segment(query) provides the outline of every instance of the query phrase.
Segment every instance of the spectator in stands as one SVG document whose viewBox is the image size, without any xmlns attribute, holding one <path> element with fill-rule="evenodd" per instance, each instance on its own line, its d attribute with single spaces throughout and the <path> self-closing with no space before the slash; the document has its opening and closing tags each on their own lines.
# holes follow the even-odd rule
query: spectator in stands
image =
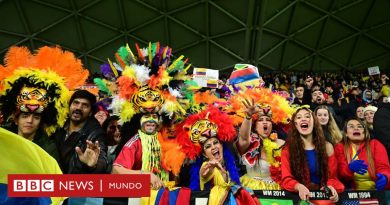
<svg viewBox="0 0 390 205">
<path fill-rule="evenodd" d="M 318 74 L 315 76 L 315 80 L 316 84 L 320 86 L 321 88 L 323 85 L 323 81 L 321 80 L 322 78 L 320 74 Z"/>
<path fill-rule="evenodd" d="M 325 95 L 329 98 L 329 96 L 328 95 L 323 93 L 318 85 L 314 85 L 312 88 L 311 93 L 312 96 L 311 101 L 310 108 L 313 112 L 318 106 L 324 105 L 328 107 L 327 108 L 332 114 L 337 122 L 339 122 L 339 120 L 335 118 L 337 117 L 336 114 L 332 100 L 329 101 L 329 105 L 327 102 L 327 98 L 326 100 Z"/>
<path fill-rule="evenodd" d="M 286 145 L 282 152 L 281 162 L 282 170 L 282 180 L 281 187 L 291 192 L 299 192 L 299 197 L 303 200 L 308 200 L 310 195 L 309 189 L 310 190 L 330 189 L 330 200 L 337 202 L 338 200 L 338 193 L 344 192 L 344 186 L 337 178 L 337 161 L 334 154 L 333 146 L 325 140 L 321 126 L 317 119 L 309 108 L 305 107 L 301 107 L 293 114 L 291 124 L 291 129 L 287 138 Z"/>
<path fill-rule="evenodd" d="M 169 182 L 169 174 L 161 165 L 161 144 L 159 139 L 158 141 L 159 133 L 160 116 L 156 113 L 144 113 L 139 121 L 140 128 L 135 135 L 131 137 L 123 147 L 113 164 L 112 174 L 150 174 L 151 180 L 151 189 L 157 190 L 164 186 L 164 182 Z M 122 133 L 127 135 L 130 133 Z M 149 150 L 154 150 L 153 152 Z"/>
<path fill-rule="evenodd" d="M 313 86 L 314 82 L 313 78 L 311 76 L 307 76 L 304 82 L 305 84 L 305 88 L 303 94 L 303 102 L 302 100 L 303 105 L 311 105 L 312 99 L 311 91 Z"/>
<path fill-rule="evenodd" d="M 382 87 L 379 94 L 378 98 L 382 96 L 389 97 L 390 93 L 390 85 L 389 81 L 390 81 L 388 76 L 385 74 L 381 74 L 381 83 Z"/>
<path fill-rule="evenodd" d="M 379 108 L 375 114 L 374 117 L 373 122 L 374 134 L 379 141 L 385 146 L 389 158 L 390 160 L 390 104 L 387 100 L 387 102 L 379 102 L 379 105 L 378 103 Z"/>
<path fill-rule="evenodd" d="M 200 178 L 200 189 L 205 190 L 208 186 L 210 189 L 209 204 L 229 204 L 236 203 L 236 201 L 241 203 L 256 204 L 261 205 L 257 198 L 252 195 L 246 189 L 234 184 L 234 179 L 230 177 L 233 175 L 229 169 L 225 160 L 224 147 L 222 143 L 218 137 L 214 136 L 207 137 L 201 136 L 204 137 L 200 139 L 200 143 L 202 148 L 203 155 L 204 155 L 207 161 L 203 162 L 199 172 Z M 232 190 L 238 190 L 233 194 L 228 193 Z M 231 189 L 230 187 L 236 187 Z M 204 141 L 202 140 L 207 139 Z"/>
<path fill-rule="evenodd" d="M 358 87 L 352 87 L 349 93 L 345 96 L 341 95 L 338 102 L 339 108 L 338 112 L 340 115 L 342 119 L 341 122 L 345 122 L 348 119 L 355 116 L 356 115 L 356 111 L 359 106 L 363 105 L 361 97 L 359 95 L 359 91 Z"/>
<path fill-rule="evenodd" d="M 260 204 L 258 199 L 248 192 L 248 190 L 241 186 L 238 169 L 234 159 L 234 155 L 230 150 L 228 144 L 232 143 L 236 137 L 236 132 L 232 120 L 227 114 L 222 112 L 217 107 L 209 107 L 200 113 L 188 115 L 184 121 L 176 127 L 176 138 L 179 146 L 175 145 L 169 149 L 163 149 L 163 155 L 167 158 L 172 158 L 165 161 L 165 167 L 171 170 L 175 173 L 175 166 L 180 170 L 186 158 L 192 161 L 190 169 L 190 173 L 186 177 L 190 179 L 189 189 L 194 190 L 210 190 L 208 204 Z"/>
<path fill-rule="evenodd" d="M 362 121 L 364 121 L 364 106 L 359 106 L 356 110 L 356 117 L 360 119 Z"/>
<path fill-rule="evenodd" d="M 333 115 L 329 110 L 328 106 L 324 105 L 320 105 L 315 109 L 314 113 L 322 127 L 326 141 L 330 142 L 333 146 L 334 145 L 342 140 L 342 135 L 334 119 Z"/>
<path fill-rule="evenodd" d="M 372 96 L 372 91 L 369 89 L 365 89 L 363 93 L 362 100 L 363 98 L 363 103 L 367 105 L 368 104 L 370 104 L 374 102 Z"/>
<path fill-rule="evenodd" d="M 109 116 L 109 113 L 106 107 L 102 101 L 100 101 L 95 104 L 96 110 L 96 112 L 94 116 L 98 121 L 101 126 L 102 126 L 105 121 Z"/>
<path fill-rule="evenodd" d="M 59 163 L 63 173 L 73 174 L 88 173 L 105 173 L 107 168 L 107 154 L 106 156 L 107 149 L 105 141 L 105 134 L 98 121 L 93 116 L 93 111 L 92 107 L 96 102 L 96 97 L 91 93 L 85 90 L 77 90 L 71 97 L 69 104 L 69 118 L 63 128 L 58 128 L 53 137 L 54 137 L 60 157 Z"/>
<path fill-rule="evenodd" d="M 312 110 L 313 111 L 315 110 L 317 106 L 325 104 L 326 102 L 325 98 L 322 91 L 321 91 L 319 87 L 313 87 L 312 92 L 311 90 L 312 99 L 311 97 L 312 102 L 310 107 Z"/>
<path fill-rule="evenodd" d="M 240 180 L 243 186 L 255 190 L 277 190 L 281 189 L 278 183 L 280 181 L 275 181 L 270 170 L 271 167 L 278 167 L 279 169 L 276 174 L 279 175 L 280 171 L 279 162 L 275 160 L 275 156 L 280 158 L 281 152 L 281 147 L 286 141 L 279 139 L 276 133 L 272 133 L 272 111 L 269 106 L 263 107 L 257 107 L 254 101 L 251 102 L 245 99 L 244 104 L 246 108 L 246 116 L 239 130 L 239 138 L 236 144 L 236 146 L 241 156 L 243 162 L 246 167 L 247 173 Z M 257 119 L 253 117 L 257 112 Z M 279 166 L 274 166 L 275 162 Z M 251 123 L 253 119 L 254 123 Z"/>
<path fill-rule="evenodd" d="M 299 105 L 303 105 L 304 101 L 303 100 L 305 87 L 303 86 L 305 85 L 299 84 L 296 85 L 295 93 L 295 97 L 293 103 L 294 104 Z"/>
<path fill-rule="evenodd" d="M 386 188 L 390 188 L 389 178 L 390 176 L 390 167 L 385 147 L 380 142 L 375 139 L 371 140 L 367 128 L 362 121 L 357 118 L 352 118 L 345 123 L 343 142 L 336 145 L 335 152 L 338 157 L 338 162 L 339 178 L 355 190 L 382 190 Z"/>
<path fill-rule="evenodd" d="M 108 168 L 108 173 L 111 173 L 112 164 L 116 157 L 115 150 L 119 143 L 121 138 L 121 132 L 120 134 L 121 126 L 118 122 L 119 121 L 119 117 L 115 115 L 114 115 L 112 116 L 111 116 L 105 120 L 102 126 L 103 130 L 106 132 L 108 151 L 107 150 Z"/>
<path fill-rule="evenodd" d="M 13 132 L 35 143 L 47 152 L 58 161 L 58 152 L 54 139 L 47 137 L 54 133 L 57 128 L 63 126 L 66 120 L 67 114 L 67 108 L 63 105 L 66 105 L 69 97 L 69 88 L 74 86 L 76 87 L 81 85 L 88 74 L 87 70 L 83 68 L 79 60 L 75 58 L 73 54 L 58 47 L 47 47 L 45 46 L 31 53 L 26 47 L 11 47 L 4 58 L 5 66 L 0 65 L 2 72 L 0 72 L 0 111 L 3 115 L 8 130 Z M 72 76 L 72 72 L 80 75 L 76 78 Z"/>
<path fill-rule="evenodd" d="M 329 95 L 332 95 L 334 91 L 333 88 L 332 83 L 331 82 L 327 82 L 325 87 L 325 91 L 323 91 Z"/>
<path fill-rule="evenodd" d="M 366 107 L 365 107 L 363 111 L 364 115 L 364 122 L 369 132 L 371 139 L 374 139 L 375 137 L 373 130 L 373 121 L 376 110 L 377 112 L 377 107 L 370 105 Z"/>
</svg>

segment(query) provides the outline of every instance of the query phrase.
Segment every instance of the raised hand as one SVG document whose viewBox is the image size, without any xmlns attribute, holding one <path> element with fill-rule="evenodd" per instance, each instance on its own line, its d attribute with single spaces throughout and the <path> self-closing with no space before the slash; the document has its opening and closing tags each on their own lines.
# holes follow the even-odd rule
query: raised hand
<svg viewBox="0 0 390 205">
<path fill-rule="evenodd" d="M 97 141 L 94 143 L 88 140 L 86 140 L 87 146 L 86 150 L 83 153 L 80 147 L 76 147 L 75 150 L 81 162 L 85 164 L 90 167 L 95 167 L 97 163 L 100 153 L 100 149 L 99 142 Z"/>
<path fill-rule="evenodd" d="M 247 117 L 252 117 L 252 116 L 255 112 L 256 114 L 257 108 L 255 105 L 254 100 L 253 98 L 251 103 L 248 99 L 246 99 L 243 101 L 242 102 L 246 108 L 246 113 Z"/>
<path fill-rule="evenodd" d="M 313 85 L 314 81 L 312 77 L 308 76 L 305 81 L 305 84 L 308 89 L 312 89 L 311 88 Z"/>
<path fill-rule="evenodd" d="M 369 165 L 365 164 L 363 160 L 354 160 L 349 163 L 348 167 L 351 171 L 361 175 L 365 174 L 367 172 L 368 166 Z"/>
</svg>

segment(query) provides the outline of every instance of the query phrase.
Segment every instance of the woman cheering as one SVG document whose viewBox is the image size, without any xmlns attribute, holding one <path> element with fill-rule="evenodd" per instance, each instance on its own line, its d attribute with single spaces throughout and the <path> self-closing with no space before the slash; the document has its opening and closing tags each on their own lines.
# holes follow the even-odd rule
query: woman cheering
<svg viewBox="0 0 390 205">
<path fill-rule="evenodd" d="M 346 125 L 344 129 L 344 135 L 343 142 L 336 145 L 335 150 L 337 157 L 338 155 L 339 176 L 342 181 L 350 185 L 351 188 L 355 190 L 382 190 L 390 187 L 389 179 L 390 175 L 390 167 L 387 153 L 385 148 L 378 140 L 374 139 L 370 140 L 370 136 L 368 131 L 363 122 L 356 118 L 352 118 L 346 122 Z"/>
<path fill-rule="evenodd" d="M 334 153 L 333 146 L 328 142 L 326 142 L 321 126 L 316 118 L 308 107 L 300 107 L 292 116 L 291 127 L 287 138 L 286 145 L 283 150 L 281 159 L 282 165 L 282 178 L 281 187 L 291 192 L 299 192 L 299 197 L 303 200 L 308 200 L 310 194 L 309 190 L 330 190 L 330 200 L 337 202 L 338 200 L 338 194 L 344 190 L 344 186 L 337 178 L 337 162 Z"/>
</svg>

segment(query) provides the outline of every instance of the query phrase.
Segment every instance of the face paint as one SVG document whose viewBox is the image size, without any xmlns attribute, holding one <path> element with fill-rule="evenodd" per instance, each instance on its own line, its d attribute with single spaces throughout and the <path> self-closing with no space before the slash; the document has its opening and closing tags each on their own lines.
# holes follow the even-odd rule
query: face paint
<svg viewBox="0 0 390 205">
<path fill-rule="evenodd" d="M 149 134 L 154 134 L 157 130 L 157 129 L 159 122 L 158 115 L 156 114 L 146 114 L 141 117 L 141 129 L 144 133 Z"/>
</svg>

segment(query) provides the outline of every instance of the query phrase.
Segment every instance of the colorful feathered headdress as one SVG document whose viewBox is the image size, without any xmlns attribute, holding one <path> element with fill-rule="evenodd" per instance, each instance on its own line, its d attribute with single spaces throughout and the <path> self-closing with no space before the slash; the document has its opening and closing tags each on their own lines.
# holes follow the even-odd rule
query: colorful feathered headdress
<svg viewBox="0 0 390 205">
<path fill-rule="evenodd" d="M 103 77 L 101 78 L 94 78 L 94 81 L 95 85 L 100 89 L 98 90 L 103 92 L 110 97 L 117 94 L 117 89 L 116 80 L 120 77 L 123 70 L 116 70 L 118 69 L 122 69 L 118 66 L 116 67 L 112 67 L 107 63 L 105 63 L 100 66 L 100 71 Z"/>
<path fill-rule="evenodd" d="M 41 113 L 46 133 L 49 135 L 53 133 L 58 126 L 63 126 L 67 117 L 68 111 L 68 103 L 70 96 L 69 90 L 73 90 L 82 85 L 83 85 L 89 74 L 88 70 L 84 69 L 80 60 L 75 57 L 73 53 L 65 51 L 58 47 L 49 47 L 45 46 L 36 51 L 33 55 L 26 47 L 11 47 L 4 58 L 5 66 L 0 65 L 0 101 L 1 110 L 4 115 L 5 119 L 9 120 L 13 113 L 22 112 L 30 112 Z"/>
<path fill-rule="evenodd" d="M 183 60 L 184 56 L 182 55 L 172 62 L 172 50 L 169 46 L 163 47 L 158 43 L 149 43 L 148 47 L 144 48 L 139 48 L 138 44 L 136 44 L 137 55 L 134 55 L 132 51 L 128 45 L 120 47 L 115 54 L 115 58 L 117 63 L 109 61 L 112 70 L 123 70 L 122 75 L 117 79 L 118 87 L 118 98 L 114 98 L 113 104 L 120 107 L 115 110 L 121 110 L 120 116 L 122 121 L 129 121 L 135 113 L 157 112 L 164 113 L 170 117 L 174 115 L 184 115 L 185 111 L 176 99 L 180 94 L 177 89 L 179 83 L 190 78 L 186 74 L 191 65 L 185 66 L 187 59 Z"/>
<path fill-rule="evenodd" d="M 236 132 L 231 119 L 227 114 L 222 112 L 217 108 L 213 106 L 209 106 L 207 109 L 197 114 L 190 115 L 182 122 L 176 126 L 176 146 L 172 145 L 168 150 L 163 150 L 163 154 L 162 154 L 164 165 L 167 169 L 172 171 L 175 174 L 179 173 L 181 167 L 186 157 L 191 160 L 194 160 L 200 156 L 202 152 L 202 144 L 208 139 L 214 137 L 218 138 L 221 142 L 228 142 L 233 141 L 236 136 Z"/>
<path fill-rule="evenodd" d="M 240 90 L 239 92 L 232 96 L 230 100 L 231 104 L 230 110 L 236 112 L 236 117 L 235 122 L 242 122 L 245 115 L 246 108 L 243 103 L 246 98 L 250 103 L 253 99 L 259 111 L 260 112 L 252 116 L 256 119 L 261 115 L 267 115 L 271 117 L 274 123 L 287 123 L 290 118 L 294 112 L 293 108 L 289 106 L 288 101 L 283 97 L 273 92 L 270 89 L 258 87 L 253 88 L 249 88 L 245 90 Z"/>
</svg>

